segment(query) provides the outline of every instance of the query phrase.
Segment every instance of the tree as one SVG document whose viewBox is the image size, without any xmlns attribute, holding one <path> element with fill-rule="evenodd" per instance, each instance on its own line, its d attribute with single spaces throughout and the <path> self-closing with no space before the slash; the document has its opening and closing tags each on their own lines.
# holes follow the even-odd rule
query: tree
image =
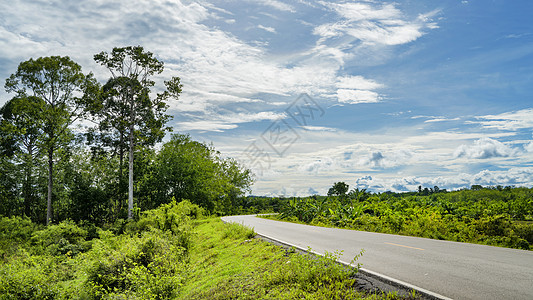
<svg viewBox="0 0 533 300">
<path fill-rule="evenodd" d="M 170 81 L 165 81 L 166 91 L 152 98 L 150 88 L 156 84 L 150 77 L 161 73 L 164 68 L 163 63 L 154 57 L 151 52 L 145 52 L 143 46 L 130 47 L 114 48 L 110 53 L 102 52 L 94 56 L 95 61 L 106 67 L 111 72 L 111 77 L 104 86 L 100 109 L 95 111 L 95 115 L 99 116 L 101 129 L 105 129 L 112 132 L 114 137 L 110 137 L 109 142 L 118 139 L 118 147 L 122 164 L 126 140 L 128 145 L 129 160 L 128 183 L 128 218 L 132 219 L 133 203 L 133 181 L 134 151 L 136 145 L 153 145 L 164 137 L 165 132 L 171 128 L 163 127 L 171 116 L 164 114 L 168 106 L 165 102 L 170 98 L 178 99 L 182 86 L 178 77 L 173 77 Z"/>
<path fill-rule="evenodd" d="M 83 74 L 80 66 L 68 57 L 51 56 L 28 60 L 19 64 L 17 71 L 6 80 L 5 88 L 8 93 L 15 92 L 19 98 L 29 101 L 31 96 L 37 98 L 39 104 L 35 111 L 39 112 L 34 117 L 42 123 L 42 138 L 40 144 L 41 149 L 46 152 L 48 163 L 48 178 L 47 211 L 46 221 L 48 225 L 52 220 L 52 197 L 54 166 L 54 157 L 71 139 L 69 127 L 83 115 L 97 84 L 91 73 L 87 75 Z"/>
<path fill-rule="evenodd" d="M 350 186 L 343 182 L 337 182 L 333 184 L 333 185 L 328 191 L 328 196 L 339 196 L 344 197 L 348 191 Z"/>
<path fill-rule="evenodd" d="M 42 135 L 42 121 L 39 117 L 39 108 L 43 106 L 42 100 L 36 97 L 31 97 L 21 98 L 15 97 L 6 103 L 0 110 L 0 151 L 5 159 L 10 159 L 16 165 L 20 166 L 23 174 L 22 193 L 24 210 L 24 215 L 33 219 L 32 210 L 36 200 L 34 175 L 35 166 L 40 156 L 40 152 L 38 148 L 39 140 Z"/>
<path fill-rule="evenodd" d="M 164 144 L 154 160 L 152 175 L 144 180 L 141 184 L 146 208 L 152 208 L 168 202 L 173 198 L 179 200 L 188 199 L 212 212 L 223 214 L 228 213 L 236 202 L 237 198 L 243 195 L 249 188 L 252 182 L 251 173 L 232 159 L 222 159 L 217 151 L 212 147 L 193 140 L 188 135 L 174 134 L 170 141 Z"/>
</svg>

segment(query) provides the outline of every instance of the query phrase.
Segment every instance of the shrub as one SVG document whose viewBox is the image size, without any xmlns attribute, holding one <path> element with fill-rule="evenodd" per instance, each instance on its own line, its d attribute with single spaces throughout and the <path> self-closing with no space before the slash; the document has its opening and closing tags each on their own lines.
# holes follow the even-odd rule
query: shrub
<svg viewBox="0 0 533 300">
<path fill-rule="evenodd" d="M 91 247 L 91 243 L 85 241 L 88 235 L 88 231 L 78 226 L 72 221 L 64 221 L 56 225 L 51 225 L 42 230 L 37 231 L 33 233 L 30 241 L 35 252 L 40 254 L 47 253 L 53 255 L 65 254 L 74 255 L 87 251 Z"/>
</svg>

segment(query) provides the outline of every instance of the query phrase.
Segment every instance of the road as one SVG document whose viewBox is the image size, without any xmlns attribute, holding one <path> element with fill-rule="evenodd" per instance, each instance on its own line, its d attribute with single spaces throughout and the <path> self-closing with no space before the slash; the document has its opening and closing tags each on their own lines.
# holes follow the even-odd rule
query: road
<svg viewBox="0 0 533 300">
<path fill-rule="evenodd" d="M 453 299 L 533 299 L 533 251 L 529 251 L 421 238 L 350 230 L 320 227 L 276 221 L 259 218 L 253 216 L 240 216 L 222 217 L 225 222 L 235 222 L 254 228 L 256 233 L 305 249 L 309 247 L 314 251 L 322 254 L 326 251 L 344 250 L 341 261 L 349 263 L 362 248 L 366 251 L 360 260 L 363 268 Z"/>
</svg>

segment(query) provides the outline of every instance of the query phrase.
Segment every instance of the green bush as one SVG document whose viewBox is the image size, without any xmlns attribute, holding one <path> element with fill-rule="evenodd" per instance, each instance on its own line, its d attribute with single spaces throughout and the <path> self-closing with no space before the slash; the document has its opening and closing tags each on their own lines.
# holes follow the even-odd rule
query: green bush
<svg viewBox="0 0 533 300">
<path fill-rule="evenodd" d="M 88 237 L 88 231 L 85 229 L 78 226 L 72 221 L 64 221 L 56 225 L 51 225 L 42 230 L 36 231 L 33 233 L 30 241 L 34 251 L 39 254 L 47 253 L 51 255 L 58 255 L 62 254 L 75 255 L 86 251 L 91 248 L 91 243 L 85 239 Z"/>
<path fill-rule="evenodd" d="M 0 259 L 5 259 L 10 256 L 17 252 L 18 249 L 30 240 L 32 234 L 39 226 L 31 222 L 30 218 L 16 217 L 9 218 L 7 217 L 2 217 L 0 220 Z"/>
<path fill-rule="evenodd" d="M 37 257 L 31 256 L 26 252 L 22 250 L 17 255 L 17 259 L 13 259 L 10 263 L 0 265 L 0 299 L 56 299 L 59 294 L 59 290 L 53 277 L 53 260 L 48 257 Z"/>
<path fill-rule="evenodd" d="M 117 237 L 111 236 L 104 240 L 99 240 L 95 242 L 93 249 L 86 254 L 86 258 L 91 261 L 86 270 L 88 277 L 86 287 L 91 295 L 96 298 L 121 295 L 130 297 L 134 295 L 140 299 L 167 299 L 175 296 L 183 280 L 186 269 L 185 249 L 179 245 L 178 239 L 170 234 L 156 230 L 145 232 L 139 237 L 124 235 Z"/>
</svg>

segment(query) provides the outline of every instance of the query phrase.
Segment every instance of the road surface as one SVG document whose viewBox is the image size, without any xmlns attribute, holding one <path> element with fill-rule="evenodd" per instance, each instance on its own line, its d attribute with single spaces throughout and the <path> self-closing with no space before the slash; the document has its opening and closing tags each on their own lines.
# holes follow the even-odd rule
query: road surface
<svg viewBox="0 0 533 300">
<path fill-rule="evenodd" d="M 343 250 L 342 261 L 349 263 L 360 250 L 364 248 L 365 252 L 360 261 L 364 269 L 393 278 L 452 299 L 533 299 L 533 251 L 520 250 L 464 243 L 359 231 L 311 226 L 263 219 L 251 216 L 239 216 L 223 217 L 224 222 L 235 222 L 254 228 L 255 233 L 306 249 L 310 246 L 313 251 L 320 253 Z"/>
</svg>

